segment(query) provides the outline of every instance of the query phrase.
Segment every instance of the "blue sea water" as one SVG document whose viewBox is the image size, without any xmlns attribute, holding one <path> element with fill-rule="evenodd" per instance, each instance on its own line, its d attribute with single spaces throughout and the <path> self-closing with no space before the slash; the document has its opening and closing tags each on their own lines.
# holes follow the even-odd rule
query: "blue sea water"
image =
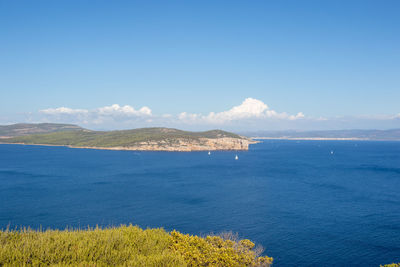
<svg viewBox="0 0 400 267">
<path fill-rule="evenodd" d="M 168 230 L 174 229 L 191 234 L 203 234 L 233 231 L 264 246 L 266 254 L 275 258 L 275 266 L 371 266 L 400 261 L 400 142 L 344 141 L 285 141 L 269 140 L 252 146 L 248 152 L 213 152 L 210 156 L 205 152 L 143 152 L 76 149 L 57 147 L 10 145 L 0 145 L 0 228 L 23 226 L 50 228 L 81 227 L 99 225 L 106 226 L 132 223 L 144 227 L 163 227 Z M 234 159 L 236 153 L 240 160 Z"/>
</svg>

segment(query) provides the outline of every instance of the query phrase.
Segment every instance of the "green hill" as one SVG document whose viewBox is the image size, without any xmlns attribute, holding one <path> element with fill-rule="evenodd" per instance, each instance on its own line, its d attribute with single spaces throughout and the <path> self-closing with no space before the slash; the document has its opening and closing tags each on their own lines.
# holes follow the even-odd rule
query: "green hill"
<svg viewBox="0 0 400 267">
<path fill-rule="evenodd" d="M 80 131 L 85 130 L 77 125 L 67 124 L 43 123 L 36 124 L 22 123 L 18 124 L 8 125 L 0 125 L 0 137 L 11 137 L 28 135 L 35 134 L 47 133 L 65 131 Z"/>
<path fill-rule="evenodd" d="M 81 128 L 70 128 L 66 131 L 56 130 L 53 128 L 51 133 L 24 135 L 0 139 L 2 143 L 35 144 L 93 148 L 129 148 L 133 150 L 164 150 L 179 151 L 229 149 L 247 149 L 249 140 L 236 134 L 219 130 L 214 130 L 202 132 L 191 132 L 168 128 L 145 128 L 129 130 L 111 131 L 92 131 Z"/>
</svg>

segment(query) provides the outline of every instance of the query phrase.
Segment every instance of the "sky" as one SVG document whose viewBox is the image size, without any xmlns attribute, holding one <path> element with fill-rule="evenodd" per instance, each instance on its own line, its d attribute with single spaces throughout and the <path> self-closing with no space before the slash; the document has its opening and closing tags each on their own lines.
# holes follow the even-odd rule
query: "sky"
<svg viewBox="0 0 400 267">
<path fill-rule="evenodd" d="M 91 129 L 123 129 L 141 127 L 163 126 L 197 130 L 215 128 L 238 131 L 249 130 L 299 130 L 344 129 L 379 129 L 400 128 L 400 1 L 393 0 L 259 1 L 100 1 L 73 0 L 45 1 L 0 0 L 0 124 L 23 122 L 52 122 L 75 123 Z"/>
</svg>

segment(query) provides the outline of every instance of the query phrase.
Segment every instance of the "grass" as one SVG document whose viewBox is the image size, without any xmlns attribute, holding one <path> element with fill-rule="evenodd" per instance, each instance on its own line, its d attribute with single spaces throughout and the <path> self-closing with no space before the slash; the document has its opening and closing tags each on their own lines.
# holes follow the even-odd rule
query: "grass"
<svg viewBox="0 0 400 267">
<path fill-rule="evenodd" d="M 107 228 L 89 228 L 84 230 L 76 229 L 38 231 L 29 229 L 0 231 L 0 266 L 271 266 L 272 258 L 266 256 L 262 257 L 260 248 L 256 248 L 250 240 L 238 240 L 234 235 L 210 236 L 201 237 L 182 234 L 176 231 L 168 232 L 162 229 L 148 229 L 144 230 L 135 225 Z"/>
<path fill-rule="evenodd" d="M 90 131 L 86 130 L 57 132 L 14 137 L 2 140 L 2 142 L 7 143 L 41 144 L 54 145 L 62 145 L 82 147 L 124 147 L 133 146 L 141 142 L 149 142 L 153 141 L 158 142 L 164 141 L 167 144 L 176 142 L 179 140 L 198 141 L 202 138 L 218 138 L 222 137 L 243 138 L 238 135 L 220 130 L 215 130 L 203 132 L 191 132 L 167 128 L 141 128 L 141 129 L 114 131 Z"/>
</svg>

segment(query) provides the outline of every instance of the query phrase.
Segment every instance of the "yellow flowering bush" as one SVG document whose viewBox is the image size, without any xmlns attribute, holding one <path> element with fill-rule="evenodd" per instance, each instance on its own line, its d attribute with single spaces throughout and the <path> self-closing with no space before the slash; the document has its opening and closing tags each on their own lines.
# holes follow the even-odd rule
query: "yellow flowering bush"
<svg viewBox="0 0 400 267">
<path fill-rule="evenodd" d="M 170 234 L 172 241 L 172 249 L 178 252 L 183 256 L 186 263 L 190 266 L 271 266 L 273 259 L 269 257 L 259 257 L 259 251 L 253 249 L 255 245 L 249 240 L 245 239 L 238 242 L 234 240 L 226 240 L 218 236 L 208 236 L 204 238 L 197 236 L 192 236 L 187 234 L 183 234 L 173 230 Z"/>
<path fill-rule="evenodd" d="M 136 226 L 129 225 L 102 229 L 97 227 L 83 230 L 77 229 L 36 231 L 29 229 L 23 229 L 16 231 L 0 231 L 0 266 L 83 266 L 87 267 L 116 266 L 242 266 L 269 266 L 272 262 L 272 258 L 266 257 L 260 257 L 260 250 L 254 249 L 254 244 L 249 240 L 237 240 L 225 239 L 219 236 L 210 236 L 204 237 L 185 235 L 175 231 L 169 233 L 162 229 L 148 229 L 144 230 Z"/>
</svg>

